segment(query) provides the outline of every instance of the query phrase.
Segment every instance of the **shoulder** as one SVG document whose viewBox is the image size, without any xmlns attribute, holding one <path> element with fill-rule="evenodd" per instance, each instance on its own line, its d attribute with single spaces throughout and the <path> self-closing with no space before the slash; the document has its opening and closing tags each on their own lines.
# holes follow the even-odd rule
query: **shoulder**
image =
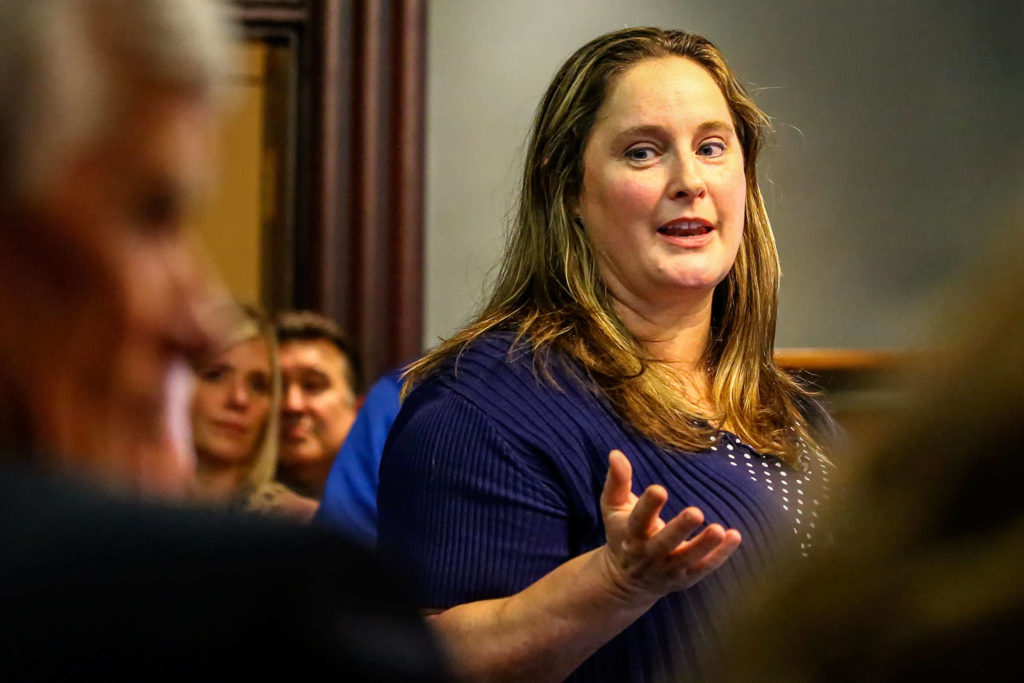
<svg viewBox="0 0 1024 683">
<path fill-rule="evenodd" d="M 447 462 L 457 457 L 476 459 L 487 453 L 486 464 L 503 458 L 516 462 L 515 468 L 543 472 L 548 479 L 556 470 L 573 479 L 570 470 L 605 470 L 608 448 L 623 445 L 623 427 L 614 412 L 574 369 L 570 359 L 553 351 L 540 361 L 529 343 L 516 340 L 511 334 L 493 333 L 473 342 L 418 385 L 405 400 L 388 439 L 382 472 L 389 467 L 388 458 L 401 454 L 405 460 L 415 454 L 433 469 L 441 454 Z"/>
<path fill-rule="evenodd" d="M 14 575 L 31 569 L 31 565 L 59 574 L 63 570 L 60 560 L 75 557 L 76 571 L 97 570 L 104 562 L 118 561 L 106 570 L 111 577 L 142 569 L 154 579 L 169 579 L 175 573 L 202 584 L 205 568 L 212 570 L 221 563 L 249 562 L 254 573 L 270 567 L 265 559 L 268 552 L 295 553 L 296 562 L 318 555 L 325 557 L 336 552 L 365 559 L 369 554 L 342 538 L 281 521 L 204 508 L 132 501 L 71 480 L 25 472 L 4 471 L 0 476 L 0 490 L 4 493 L 0 508 L 6 519 L 18 521 L 3 528 L 5 547 L 17 546 L 19 552 L 0 557 L 0 570 Z M 99 573 L 88 578 L 103 581 Z M 176 566 L 163 566 L 165 560 Z"/>
<path fill-rule="evenodd" d="M 489 333 L 468 344 L 445 361 L 422 385 L 433 387 L 443 387 L 475 405 L 485 406 L 495 399 L 506 396 L 541 398 L 575 393 L 586 385 L 580 380 L 576 365 L 570 358 L 556 350 L 536 352 L 528 339 L 518 338 L 511 332 L 498 331 Z"/>
<path fill-rule="evenodd" d="M 402 388 L 401 371 L 396 370 L 380 378 L 370 389 L 361 405 L 349 436 L 342 445 L 341 453 L 370 451 L 378 454 L 383 445 L 384 439 L 401 406 L 401 392 Z"/>
<path fill-rule="evenodd" d="M 399 401 L 402 385 L 402 370 L 395 370 L 383 376 L 372 385 L 366 396 L 365 405 L 397 405 Z"/>
<path fill-rule="evenodd" d="M 128 501 L 67 482 L 28 473 L 0 471 L 1 508 L 7 521 L 0 533 L 5 550 L 0 559 L 0 603 L 4 608 L 6 626 L 0 626 L 0 650 L 18 654 L 11 667 L 44 671 L 94 670 L 108 680 L 123 680 L 153 667 L 156 680 L 180 680 L 195 673 L 235 675 L 277 665 L 303 669 L 311 662 L 328 663 L 338 675 L 366 670 L 397 673 L 392 665 L 370 654 L 375 645 L 359 632 L 372 632 L 382 618 L 394 618 L 395 629 L 388 634 L 407 644 L 414 671 L 436 671 L 436 654 L 400 579 L 388 578 L 371 553 L 333 533 L 259 518 Z"/>
<path fill-rule="evenodd" d="M 301 524 L 309 522 L 317 511 L 319 504 L 315 499 L 300 495 L 280 482 L 274 481 L 257 487 L 240 501 L 240 508 L 247 512 L 273 517 L 282 517 Z"/>
</svg>

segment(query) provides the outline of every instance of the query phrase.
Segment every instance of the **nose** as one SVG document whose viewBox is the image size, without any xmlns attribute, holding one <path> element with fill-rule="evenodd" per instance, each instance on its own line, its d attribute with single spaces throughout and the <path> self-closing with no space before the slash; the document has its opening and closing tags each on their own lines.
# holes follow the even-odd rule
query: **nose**
<svg viewBox="0 0 1024 683">
<path fill-rule="evenodd" d="M 250 395 L 244 379 L 236 378 L 231 384 L 228 390 L 227 398 L 229 407 L 244 410 L 249 404 Z"/>
<path fill-rule="evenodd" d="M 700 162 L 691 155 L 686 154 L 679 157 L 675 163 L 668 189 L 669 196 L 674 199 L 688 199 L 692 200 L 702 196 L 706 193 L 706 184 Z"/>
<path fill-rule="evenodd" d="M 285 382 L 282 400 L 282 407 L 285 413 L 295 413 L 302 412 L 304 405 L 304 397 L 300 386 L 295 382 Z"/>
<path fill-rule="evenodd" d="M 177 294 L 177 313 L 167 341 L 174 350 L 195 363 L 212 353 L 216 340 L 225 338 L 228 322 L 224 314 L 225 302 L 230 300 L 230 296 L 216 281 L 209 268 L 202 266 L 191 245 L 180 244 L 168 258 L 168 270 Z"/>
</svg>

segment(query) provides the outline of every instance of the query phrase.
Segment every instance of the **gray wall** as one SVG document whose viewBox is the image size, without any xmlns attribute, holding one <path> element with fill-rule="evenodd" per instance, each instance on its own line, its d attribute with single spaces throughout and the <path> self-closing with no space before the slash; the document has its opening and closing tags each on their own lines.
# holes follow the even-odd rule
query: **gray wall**
<svg viewBox="0 0 1024 683">
<path fill-rule="evenodd" d="M 624 26 L 655 25 L 695 30 L 716 43 L 774 121 L 776 132 L 760 165 L 761 180 L 784 266 L 777 345 L 898 348 L 922 342 L 921 319 L 938 304 L 965 264 L 1024 210 L 1024 136 L 1024 2 L 780 0 L 776 2 L 632 0 L 432 0 L 429 21 L 426 277 L 426 346 L 455 331 L 481 302 L 498 257 L 532 112 L 555 70 L 577 47 L 598 34 Z"/>
</svg>

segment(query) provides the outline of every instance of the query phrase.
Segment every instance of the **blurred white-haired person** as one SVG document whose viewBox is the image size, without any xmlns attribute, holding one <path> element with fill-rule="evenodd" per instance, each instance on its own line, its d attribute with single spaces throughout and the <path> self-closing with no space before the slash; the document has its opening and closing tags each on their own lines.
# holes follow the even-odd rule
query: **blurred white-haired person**
<svg viewBox="0 0 1024 683">
<path fill-rule="evenodd" d="M 1 332 L 0 391 L 4 404 L 0 440 L 20 452 L 45 455 L 75 468 L 144 492 L 179 493 L 186 486 L 192 464 L 179 450 L 182 440 L 169 423 L 174 394 L 187 390 L 185 361 L 207 351 L 213 332 L 202 316 L 212 297 L 183 233 L 186 212 L 208 183 L 210 140 L 215 113 L 210 94 L 224 59 L 223 29 L 207 2 L 158 0 L 129 1 L 9 0 L 0 3 L 0 151 L 0 306 L 6 319 Z"/>
<path fill-rule="evenodd" d="M 0 528 L 0 642 L 5 680 L 182 680 L 228 676 L 238 678 L 287 669 L 293 676 L 327 670 L 343 678 L 427 680 L 439 679 L 436 651 L 415 611 L 367 553 L 323 532 L 135 500 L 139 496 L 185 494 L 195 471 L 188 450 L 189 362 L 209 353 L 216 333 L 206 314 L 214 297 L 183 230 L 189 206 L 207 185 L 211 129 L 216 113 L 211 91 L 224 63 L 227 33 L 212 4 L 198 0 L 0 0 L 0 312 L 0 502 L 4 523 Z"/>
</svg>

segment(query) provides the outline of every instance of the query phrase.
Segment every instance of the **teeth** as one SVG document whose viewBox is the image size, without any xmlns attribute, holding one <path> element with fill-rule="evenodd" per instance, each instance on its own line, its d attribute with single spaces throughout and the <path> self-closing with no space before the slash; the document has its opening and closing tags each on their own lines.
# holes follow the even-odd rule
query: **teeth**
<svg viewBox="0 0 1024 683">
<path fill-rule="evenodd" d="M 703 223 L 696 221 L 687 221 L 685 222 L 675 223 L 669 226 L 662 226 L 658 231 L 664 234 L 676 236 L 692 236 L 704 234 L 709 230 Z"/>
</svg>

